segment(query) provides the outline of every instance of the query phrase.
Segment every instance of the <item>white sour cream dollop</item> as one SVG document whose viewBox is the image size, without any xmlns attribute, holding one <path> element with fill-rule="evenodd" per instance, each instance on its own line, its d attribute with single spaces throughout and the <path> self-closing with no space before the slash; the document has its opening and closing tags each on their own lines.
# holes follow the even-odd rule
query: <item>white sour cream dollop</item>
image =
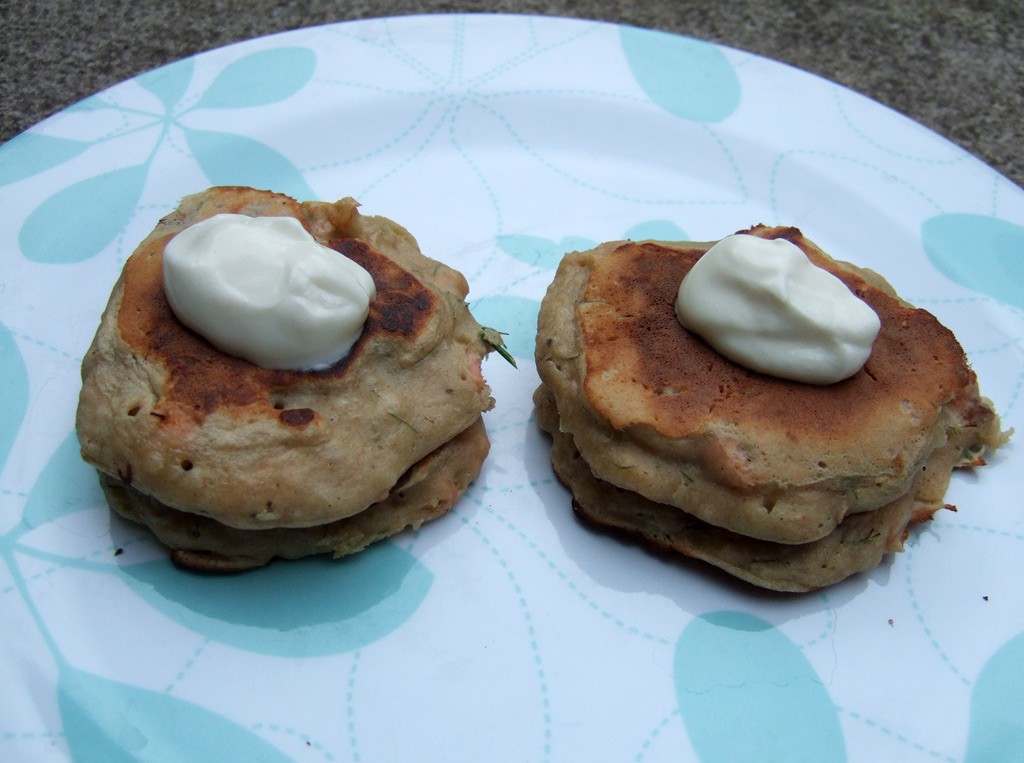
<svg viewBox="0 0 1024 763">
<path fill-rule="evenodd" d="M 680 283 L 675 305 L 678 320 L 686 328 L 700 335 L 719 353 L 740 365 L 768 375 L 814 384 L 830 384 L 852 376 L 866 363 L 881 323 L 873 309 L 849 290 L 836 276 L 813 264 L 795 244 L 783 239 L 768 240 L 744 233 L 724 238 L 701 257 Z"/>
<path fill-rule="evenodd" d="M 348 354 L 360 335 L 376 292 L 371 274 L 349 258 L 318 243 L 294 217 L 253 217 L 237 214 L 217 214 L 178 233 L 165 245 L 163 262 L 164 288 L 176 317 L 223 352 L 271 369 L 320 370 L 333 364 Z"/>
</svg>

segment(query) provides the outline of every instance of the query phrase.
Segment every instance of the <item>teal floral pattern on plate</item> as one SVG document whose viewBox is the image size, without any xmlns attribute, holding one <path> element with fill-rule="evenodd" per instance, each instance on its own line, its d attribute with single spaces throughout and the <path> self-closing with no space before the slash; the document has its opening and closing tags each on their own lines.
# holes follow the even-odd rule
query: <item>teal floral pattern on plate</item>
<svg viewBox="0 0 1024 763">
<path fill-rule="evenodd" d="M 674 673 L 681 714 L 700 760 L 709 763 L 743 760 L 842 761 L 846 757 L 840 720 L 823 681 L 797 644 L 792 643 L 780 629 L 748 612 L 722 611 L 703 614 L 688 625 L 677 643 Z"/>
<path fill-rule="evenodd" d="M 52 263 L 73 262 L 98 255 L 124 228 L 136 210 L 158 151 L 180 131 L 193 157 L 211 185 L 251 185 L 271 188 L 303 198 L 316 198 L 298 170 L 282 154 L 262 142 L 228 131 L 209 131 L 187 126 L 182 120 L 192 111 L 245 109 L 283 102 L 306 86 L 316 66 L 315 54 L 307 48 L 279 47 L 253 53 L 228 64 L 193 105 L 180 106 L 193 74 L 193 61 L 185 60 L 142 75 L 135 81 L 158 98 L 162 108 L 141 114 L 152 124 L 161 126 L 159 136 L 142 163 L 109 170 L 63 187 L 36 207 L 23 223 L 18 245 L 29 260 Z M 0 156 L 1 180 L 17 179 L 79 155 L 89 143 L 29 133 L 6 145 Z M 145 126 L 133 126 L 93 142 L 138 140 L 137 133 Z M 100 98 L 91 101 L 88 111 L 95 113 L 119 107 Z"/>
<path fill-rule="evenodd" d="M 767 597 L 695 564 L 670 562 L 580 526 L 548 460 L 548 445 L 532 419 L 533 345 L 539 304 L 564 253 L 616 239 L 711 240 L 759 222 L 797 225 L 835 255 L 877 270 L 956 332 L 1006 425 L 1021 428 L 1024 192 L 947 141 L 846 89 L 750 54 L 664 33 L 565 19 L 480 14 L 380 19 L 310 28 L 227 47 L 148 72 L 77 104 L 0 147 L 0 195 L 8 220 L 0 234 L 0 585 L 5 699 L 0 712 L 0 759 L 276 760 L 719 761 L 742 759 L 973 761 L 1012 757 L 1024 748 L 1019 671 L 1024 633 L 1024 537 L 1016 506 L 1024 481 L 1012 443 L 982 472 L 955 478 L 947 498 L 959 508 L 909 536 L 905 553 L 827 591 L 796 597 Z M 214 183 L 259 185 L 303 198 L 356 197 L 367 211 L 405 224 L 426 251 L 467 275 L 471 308 L 482 322 L 504 332 L 518 370 L 494 357 L 483 367 L 498 404 L 486 417 L 493 448 L 480 477 L 448 516 L 347 559 L 278 563 L 248 575 L 208 578 L 177 570 L 145 531 L 109 514 L 93 470 L 81 461 L 73 429 L 80 363 L 117 274 L 136 243 L 185 195 Z"/>
</svg>

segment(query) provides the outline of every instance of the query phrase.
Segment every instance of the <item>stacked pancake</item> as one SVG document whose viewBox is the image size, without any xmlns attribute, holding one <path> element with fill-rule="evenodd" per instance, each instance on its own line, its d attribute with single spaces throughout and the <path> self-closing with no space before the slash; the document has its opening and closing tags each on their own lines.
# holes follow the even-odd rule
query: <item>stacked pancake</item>
<svg viewBox="0 0 1024 763">
<path fill-rule="evenodd" d="M 386 218 L 360 215 L 355 200 L 300 203 L 286 196 L 248 188 L 222 187 L 185 198 L 177 210 L 163 219 L 126 262 L 83 363 L 77 429 L 84 459 L 97 468 L 108 502 L 121 515 L 150 527 L 181 565 L 196 569 L 232 571 L 261 566 L 275 557 L 295 558 L 318 553 L 351 554 L 376 541 L 445 514 L 476 477 L 490 446 L 480 414 L 494 405 L 479 365 L 495 339 L 472 318 L 466 305 L 467 283 L 460 273 L 423 255 L 407 230 Z M 372 275 L 377 292 L 361 335 L 349 354 L 323 371 L 271 370 L 219 351 L 176 319 L 165 295 L 162 272 L 163 249 L 168 240 L 191 225 L 219 213 L 295 217 L 321 243 L 354 260 Z"/>
<path fill-rule="evenodd" d="M 831 258 L 795 229 L 758 226 L 745 232 L 768 239 L 785 238 L 801 249 L 813 263 L 834 274 L 878 313 L 882 326 L 865 366 L 850 378 L 831 385 L 814 385 L 763 375 L 728 360 L 679 324 L 674 309 L 677 287 L 692 266 L 713 243 L 615 242 L 565 256 L 543 301 L 539 316 L 536 359 L 542 385 L 535 394 L 539 425 L 552 436 L 552 462 L 557 475 L 572 492 L 575 512 L 594 525 L 638 538 L 656 548 L 700 559 L 758 586 L 779 591 L 811 591 L 877 566 L 886 553 L 901 550 L 909 523 L 929 518 L 942 506 L 953 467 L 984 464 L 981 455 L 1006 441 L 991 403 L 979 395 L 976 378 L 953 334 L 929 313 L 909 305 L 877 274 Z"/>
</svg>

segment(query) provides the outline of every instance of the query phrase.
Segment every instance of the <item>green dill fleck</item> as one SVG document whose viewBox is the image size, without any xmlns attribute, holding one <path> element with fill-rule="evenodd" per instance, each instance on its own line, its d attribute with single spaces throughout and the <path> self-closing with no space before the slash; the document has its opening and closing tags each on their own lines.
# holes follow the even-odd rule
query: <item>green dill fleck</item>
<svg viewBox="0 0 1024 763">
<path fill-rule="evenodd" d="M 387 414 L 402 424 L 406 426 L 414 432 L 418 433 L 418 430 L 414 427 L 408 422 L 396 414 L 392 412 L 388 411 Z"/>
<path fill-rule="evenodd" d="M 962 451 L 961 456 L 962 461 L 966 463 L 973 462 L 982 457 L 985 452 L 986 448 L 984 444 L 975 444 Z"/>
<path fill-rule="evenodd" d="M 851 544 L 856 545 L 868 542 L 882 536 L 879 531 L 872 528 L 866 535 L 858 539 L 850 541 Z M 840 540 L 841 544 L 847 544 L 847 536 L 845 533 Z"/>
<path fill-rule="evenodd" d="M 686 472 L 680 471 L 680 474 L 684 481 L 684 484 L 688 486 L 694 484 L 694 479 L 689 475 Z"/>
<path fill-rule="evenodd" d="M 493 349 L 511 365 L 515 368 L 518 368 L 515 358 L 509 352 L 506 348 L 505 343 L 502 337 L 508 334 L 489 327 L 482 327 L 480 334 L 481 340 Z"/>
</svg>

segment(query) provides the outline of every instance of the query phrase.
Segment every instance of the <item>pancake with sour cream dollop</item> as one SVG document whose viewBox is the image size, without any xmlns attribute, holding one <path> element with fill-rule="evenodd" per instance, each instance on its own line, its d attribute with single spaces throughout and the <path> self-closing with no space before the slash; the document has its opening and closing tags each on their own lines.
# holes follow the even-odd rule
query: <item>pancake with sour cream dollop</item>
<svg viewBox="0 0 1024 763">
<path fill-rule="evenodd" d="M 219 187 L 185 198 L 177 210 L 164 218 L 128 260 L 103 313 L 97 334 L 83 362 L 77 428 L 84 459 L 97 468 L 113 508 L 150 526 L 185 565 L 214 569 L 255 567 L 278 555 L 292 557 L 321 552 L 346 553 L 447 511 L 478 473 L 488 446 L 480 415 L 494 405 L 479 365 L 498 337 L 475 322 L 464 300 L 469 289 L 461 273 L 423 255 L 407 230 L 383 217 L 361 215 L 354 200 L 300 203 L 284 195 L 242 187 Z M 243 351 L 215 343 L 178 319 L 165 290 L 164 248 L 193 226 L 220 215 L 290 218 L 321 252 L 316 256 L 343 258 L 368 276 L 355 276 L 357 283 L 326 284 L 314 301 L 342 298 L 339 309 L 362 314 L 353 338 L 339 337 L 334 358 L 315 347 L 314 357 L 273 368 L 239 356 Z M 284 317 L 299 324 L 289 343 L 303 346 L 302 333 L 334 322 L 330 306 L 301 304 Z M 337 525 L 391 499 L 402 511 L 377 511 L 369 530 L 344 533 Z M 292 297 L 323 276 L 317 264 L 311 271 L 301 265 Z M 230 323 L 231 295 L 213 312 L 213 322 Z M 275 282 L 237 308 L 256 312 Z M 412 481 L 419 485 L 414 506 L 399 492 Z M 245 271 L 245 254 L 239 260 L 221 272 Z M 266 530 L 287 530 L 277 547 Z M 326 309 L 326 321 L 299 313 Z M 251 315 L 253 333 L 269 330 Z"/>
<path fill-rule="evenodd" d="M 902 301 L 879 275 L 829 257 L 794 228 L 758 226 L 742 233 L 755 238 L 786 241 L 877 314 L 879 328 L 862 367 L 833 383 L 811 383 L 753 370 L 718 352 L 706 338 L 682 326 L 676 312 L 681 283 L 715 242 L 613 242 L 565 255 L 540 309 L 536 357 L 543 388 L 536 401 L 557 411 L 558 431 L 571 437 L 571 445 L 604 491 L 628 491 L 671 512 L 675 510 L 741 538 L 786 545 L 815 543 L 833 534 L 849 516 L 886 509 L 902 499 L 905 506 L 869 566 L 893 549 L 910 516 L 926 517 L 941 507 L 952 467 L 962 462 L 961 454 L 996 448 L 1006 440 L 990 402 L 979 396 L 976 378 L 956 338 L 933 316 Z M 585 515 L 598 522 L 613 509 L 593 500 L 603 492 L 590 490 Z M 864 564 L 842 566 L 826 580 L 807 577 L 806 587 L 818 587 L 864 568 Z M 631 529 L 655 543 L 658 533 L 635 520 Z M 661 545 L 686 553 L 663 534 Z M 631 530 L 616 508 L 618 530 Z M 572 489 L 575 479 L 563 468 L 560 475 Z M 765 353 L 773 351 L 770 338 L 762 340 Z M 799 583 L 790 581 L 783 590 L 799 590 Z"/>
</svg>

